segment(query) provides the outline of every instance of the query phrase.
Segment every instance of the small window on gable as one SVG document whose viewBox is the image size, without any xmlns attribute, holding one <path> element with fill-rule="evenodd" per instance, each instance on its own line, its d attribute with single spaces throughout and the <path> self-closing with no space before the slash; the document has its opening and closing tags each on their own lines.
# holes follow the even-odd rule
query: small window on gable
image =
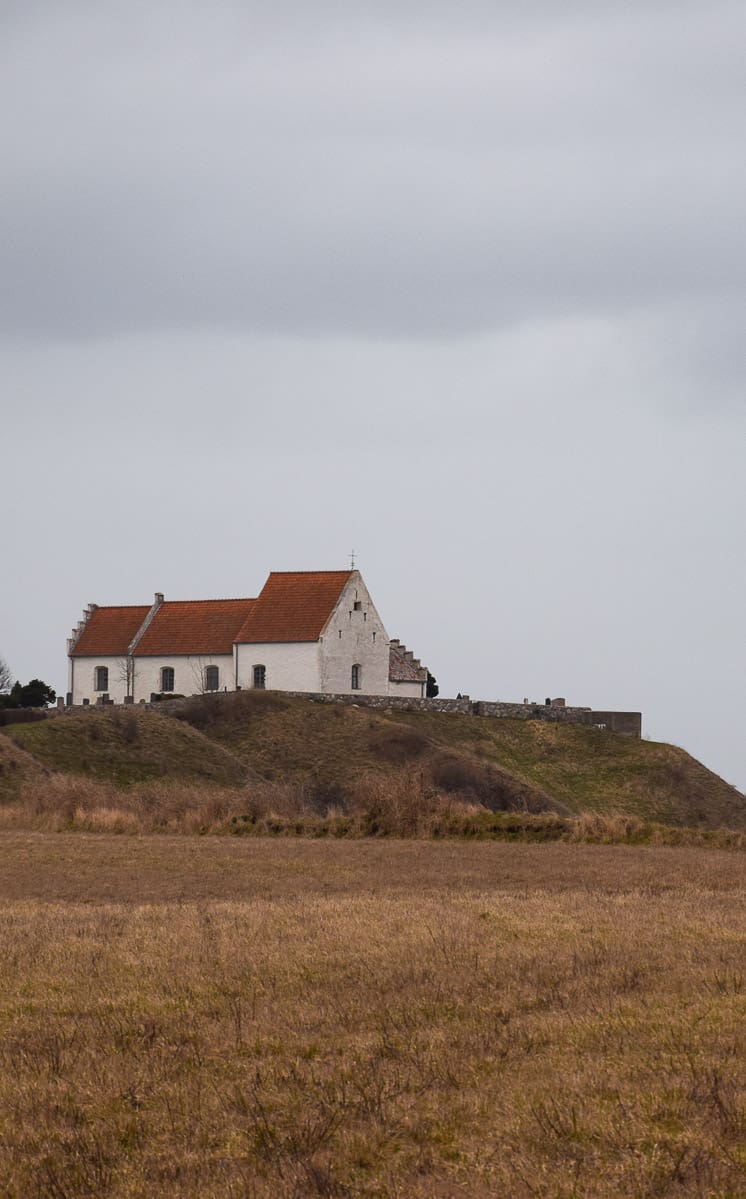
<svg viewBox="0 0 746 1199">
<path fill-rule="evenodd" d="M 165 693 L 168 692 L 173 692 L 175 688 L 175 673 L 173 668 L 167 667 L 161 668 L 161 691 Z"/>
<path fill-rule="evenodd" d="M 266 668 L 263 664 L 253 665 L 253 687 L 259 689 L 266 689 Z"/>
<path fill-rule="evenodd" d="M 358 600 L 355 600 L 353 606 L 355 611 L 360 611 L 362 608 L 362 602 Z"/>
<path fill-rule="evenodd" d="M 341 640 L 342 636 L 342 631 L 340 627 L 339 632 L 339 637 Z"/>
<path fill-rule="evenodd" d="M 210 665 L 205 668 L 204 675 L 205 691 L 217 691 L 219 686 L 219 668 L 214 665 Z"/>
<path fill-rule="evenodd" d="M 374 643 L 376 640 L 376 631 L 374 630 L 372 634 L 372 639 Z"/>
<path fill-rule="evenodd" d="M 104 666 L 99 666 L 95 668 L 94 690 L 102 692 L 107 692 L 109 688 L 109 674 L 108 667 Z"/>
<path fill-rule="evenodd" d="M 351 690 L 361 690 L 361 685 L 362 667 L 358 664 L 353 664 L 351 671 Z"/>
</svg>

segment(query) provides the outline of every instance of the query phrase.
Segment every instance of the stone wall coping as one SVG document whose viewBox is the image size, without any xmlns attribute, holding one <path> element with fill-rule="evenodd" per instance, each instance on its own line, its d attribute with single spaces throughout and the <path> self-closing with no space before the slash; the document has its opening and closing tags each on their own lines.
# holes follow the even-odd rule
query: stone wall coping
<svg viewBox="0 0 746 1199">
<path fill-rule="evenodd" d="M 453 698 L 419 698 L 402 696 L 267 690 L 267 694 L 308 700 L 317 703 L 334 703 L 357 707 L 367 707 L 381 710 L 418 711 L 471 715 L 483 718 L 537 720 L 550 723 L 577 724 L 603 729 L 625 735 L 641 737 L 641 712 L 598 711 L 591 708 L 502 701 L 472 701 L 469 697 Z M 141 702 L 130 706 L 130 710 L 174 711 L 191 701 L 195 696 L 155 702 Z M 102 706 L 86 705 L 67 706 L 63 712 L 108 710 L 114 705 L 110 703 Z M 213 692 L 209 696 L 216 701 L 235 692 Z M 49 715 L 63 714 L 59 708 L 47 710 Z"/>
</svg>

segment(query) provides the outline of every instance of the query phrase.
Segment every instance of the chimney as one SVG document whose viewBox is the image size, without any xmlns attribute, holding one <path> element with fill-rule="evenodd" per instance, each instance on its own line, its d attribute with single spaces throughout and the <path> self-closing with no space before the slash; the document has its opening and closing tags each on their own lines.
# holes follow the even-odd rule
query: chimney
<svg viewBox="0 0 746 1199">
<path fill-rule="evenodd" d="M 134 652 L 140 640 L 152 622 L 164 600 L 164 594 L 161 592 L 154 592 L 154 602 L 140 627 L 128 647 L 127 653 L 131 656 Z"/>
</svg>

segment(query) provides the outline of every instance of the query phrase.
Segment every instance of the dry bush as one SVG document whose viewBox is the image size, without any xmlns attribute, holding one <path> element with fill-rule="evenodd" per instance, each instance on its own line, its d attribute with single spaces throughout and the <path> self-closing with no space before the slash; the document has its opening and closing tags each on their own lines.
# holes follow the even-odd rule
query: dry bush
<svg viewBox="0 0 746 1199">
<path fill-rule="evenodd" d="M 435 828 L 443 823 L 454 809 L 454 804 L 443 796 L 431 783 L 423 771 L 402 771 L 399 775 L 383 777 L 372 772 L 362 777 L 356 784 L 350 805 L 356 831 L 365 836 L 427 837 L 432 835 Z"/>
<path fill-rule="evenodd" d="M 188 723 L 202 732 L 207 732 L 217 725 L 246 724 L 254 718 L 271 710 L 281 711 L 287 709 L 289 703 L 279 695 L 270 691 L 258 689 L 250 689 L 236 692 L 207 694 L 194 696 L 169 706 L 168 714 L 177 719 Z"/>
<path fill-rule="evenodd" d="M 347 812 L 352 791 L 351 786 L 334 779 L 312 777 L 304 785 L 306 801 L 309 809 L 317 815 L 323 817 L 328 816 L 330 812 L 339 813 Z"/>
<path fill-rule="evenodd" d="M 743 831 L 724 828 L 685 828 L 644 821 L 637 817 L 626 813 L 611 813 L 585 812 L 566 822 L 566 839 L 589 844 L 631 844 L 709 846 L 742 851 L 746 849 L 746 835 Z"/>
<path fill-rule="evenodd" d="M 135 712 L 116 710 L 110 718 L 115 726 L 121 732 L 123 741 L 129 745 L 135 744 L 140 741 L 141 737 L 140 726 Z"/>
<path fill-rule="evenodd" d="M 609 815 L 591 812 L 573 816 L 551 810 L 535 812 L 525 808 L 491 809 L 471 798 L 470 790 L 445 794 L 432 781 L 428 770 L 405 769 L 385 777 L 371 771 L 345 786 L 318 778 L 292 782 L 253 781 L 240 788 L 162 779 L 120 787 L 107 780 L 64 774 L 49 774 L 20 781 L 10 800 L 0 805 L 0 829 L 137 833 L 165 833 L 337 837 L 496 838 L 515 841 L 560 840 L 598 844 L 699 845 L 746 851 L 746 833 L 725 829 L 687 829 L 646 822 L 626 814 Z"/>
<path fill-rule="evenodd" d="M 621 813 L 606 813 L 586 812 L 580 814 L 572 823 L 570 834 L 572 840 L 591 843 L 643 842 L 648 839 L 649 826 L 637 817 Z"/>
<path fill-rule="evenodd" d="M 492 811 L 516 811 L 539 812 L 549 810 L 566 810 L 539 790 L 522 783 L 517 779 L 489 763 L 443 753 L 431 764 L 431 775 L 436 786 L 449 793 L 480 804 Z"/>
<path fill-rule="evenodd" d="M 387 727 L 382 729 L 378 729 L 370 739 L 369 746 L 374 755 L 384 761 L 396 764 L 403 765 L 422 756 L 430 745 L 428 738 L 414 729 L 403 727 Z"/>
<path fill-rule="evenodd" d="M 294 784 L 256 783 L 249 788 L 231 788 L 160 781 L 149 781 L 118 789 L 112 782 L 71 775 L 54 774 L 40 782 L 29 783 L 21 787 L 18 801 L 0 808 L 0 828 L 33 828 L 51 831 L 71 830 L 104 832 L 171 833 L 216 833 L 233 831 L 243 824 L 258 832 L 263 820 L 290 821 L 311 813 L 303 786 Z"/>
</svg>

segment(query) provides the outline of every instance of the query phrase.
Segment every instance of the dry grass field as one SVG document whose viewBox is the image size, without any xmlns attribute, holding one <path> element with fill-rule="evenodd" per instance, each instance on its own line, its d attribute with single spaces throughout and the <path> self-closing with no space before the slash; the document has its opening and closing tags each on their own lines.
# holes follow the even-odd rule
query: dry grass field
<svg viewBox="0 0 746 1199">
<path fill-rule="evenodd" d="M 746 1195 L 746 890 L 742 854 L 708 849 L 483 842 L 141 837 L 15 831 L 0 834 L 0 1196 L 57 1199 L 187 1196 L 268 1199 L 321 1196 L 434 1199 L 708 1196 L 726 1199 Z"/>
</svg>

